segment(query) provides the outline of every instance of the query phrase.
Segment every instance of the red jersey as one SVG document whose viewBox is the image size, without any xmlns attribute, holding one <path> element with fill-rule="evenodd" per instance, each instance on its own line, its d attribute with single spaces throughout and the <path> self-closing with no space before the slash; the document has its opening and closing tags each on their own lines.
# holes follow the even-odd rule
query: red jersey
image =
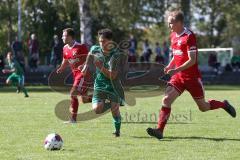
<svg viewBox="0 0 240 160">
<path fill-rule="evenodd" d="M 81 71 L 77 68 L 80 66 L 84 64 L 85 63 L 88 52 L 86 45 L 75 42 L 73 46 L 71 48 L 68 44 L 64 46 L 63 51 L 63 58 L 67 60 L 68 60 L 69 63 L 71 68 L 74 75 L 75 77 L 77 73 L 81 73 Z"/>
<path fill-rule="evenodd" d="M 186 62 L 189 58 L 188 56 L 188 52 L 196 52 L 197 55 L 198 53 L 196 41 L 196 38 L 193 32 L 186 28 L 184 28 L 184 31 L 179 35 L 178 36 L 176 32 L 172 32 L 170 36 L 171 42 L 171 47 L 174 58 L 174 64 L 176 68 L 180 66 Z M 192 66 L 176 74 L 180 76 L 180 77 L 188 79 L 189 78 L 201 78 L 201 76 L 200 72 L 198 68 L 198 63 L 196 58 L 196 63 Z"/>
</svg>

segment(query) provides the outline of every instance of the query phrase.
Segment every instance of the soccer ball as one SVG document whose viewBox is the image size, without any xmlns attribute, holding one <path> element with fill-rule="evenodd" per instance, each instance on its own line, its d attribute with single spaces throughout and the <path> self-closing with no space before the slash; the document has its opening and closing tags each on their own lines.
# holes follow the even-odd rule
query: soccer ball
<svg viewBox="0 0 240 160">
<path fill-rule="evenodd" d="M 61 149 L 63 145 L 63 141 L 60 135 L 55 133 L 51 133 L 53 134 L 49 134 L 45 139 L 44 144 L 44 148 L 47 150 L 59 150 Z"/>
</svg>

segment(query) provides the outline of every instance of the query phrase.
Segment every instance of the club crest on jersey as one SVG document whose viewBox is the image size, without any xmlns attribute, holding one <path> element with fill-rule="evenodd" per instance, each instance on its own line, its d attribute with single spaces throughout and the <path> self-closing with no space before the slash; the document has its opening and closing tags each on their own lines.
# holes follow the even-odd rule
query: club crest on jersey
<svg viewBox="0 0 240 160">
<path fill-rule="evenodd" d="M 75 57 L 77 55 L 77 51 L 73 51 L 73 56 Z"/>
<path fill-rule="evenodd" d="M 179 46 L 182 44 L 182 40 L 178 40 L 177 43 L 178 47 Z"/>
</svg>

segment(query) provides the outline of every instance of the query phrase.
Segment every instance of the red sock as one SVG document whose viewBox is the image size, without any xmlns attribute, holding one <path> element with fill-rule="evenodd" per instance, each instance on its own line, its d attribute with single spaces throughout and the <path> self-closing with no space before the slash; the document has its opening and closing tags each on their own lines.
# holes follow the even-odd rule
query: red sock
<svg viewBox="0 0 240 160">
<path fill-rule="evenodd" d="M 212 110 L 220 108 L 224 108 L 225 107 L 225 103 L 218 101 L 214 100 L 210 100 L 208 101 L 210 105 L 210 110 Z"/>
<path fill-rule="evenodd" d="M 162 133 L 169 117 L 171 112 L 171 108 L 166 107 L 162 107 L 160 113 L 159 114 L 158 127 L 156 128 L 160 129 L 160 130 Z"/>
<path fill-rule="evenodd" d="M 71 103 L 70 110 L 72 117 L 71 118 L 76 121 L 78 109 L 79 104 L 78 99 L 77 97 L 73 96 L 71 98 Z"/>
</svg>

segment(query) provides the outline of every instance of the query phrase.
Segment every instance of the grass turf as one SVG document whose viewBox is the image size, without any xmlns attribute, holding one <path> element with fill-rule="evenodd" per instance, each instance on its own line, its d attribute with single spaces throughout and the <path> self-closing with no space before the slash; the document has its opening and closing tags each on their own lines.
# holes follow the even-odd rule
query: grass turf
<svg viewBox="0 0 240 160">
<path fill-rule="evenodd" d="M 191 97 L 187 92 L 177 99 L 173 105 L 172 114 L 164 134 L 165 138 L 160 141 L 150 137 L 146 134 L 146 127 L 155 127 L 162 96 L 157 96 L 145 98 L 137 98 L 137 102 L 135 106 L 121 108 L 123 121 L 122 126 L 122 133 L 120 138 L 116 138 L 112 136 L 113 128 L 111 115 L 107 114 L 96 119 L 88 121 L 81 122 L 75 125 L 69 125 L 63 124 L 61 120 L 56 117 L 54 110 L 56 104 L 60 101 L 69 98 L 67 95 L 45 90 L 40 88 L 40 92 L 34 87 L 29 92 L 30 98 L 23 98 L 23 95 L 14 93 L 12 89 L 9 91 L 5 88 L 4 92 L 0 92 L 1 101 L 0 102 L 0 159 L 13 160 L 65 160 L 70 159 L 74 160 L 83 159 L 112 159 L 166 159 L 183 160 L 202 159 L 221 160 L 230 159 L 234 160 L 240 158 L 240 140 L 239 115 L 234 119 L 229 116 L 223 109 L 203 113 L 198 110 Z M 210 86 L 206 93 L 206 98 L 212 98 L 221 100 L 228 99 L 236 108 L 238 115 L 239 111 L 239 99 L 240 91 L 234 88 L 228 90 L 226 86 L 222 91 L 220 85 L 215 88 Z M 46 151 L 43 147 L 43 142 L 48 133 L 58 132 L 62 137 L 64 141 L 64 146 L 62 150 L 58 151 Z M 80 105 L 79 111 L 84 112 L 91 108 L 90 104 Z"/>
</svg>

